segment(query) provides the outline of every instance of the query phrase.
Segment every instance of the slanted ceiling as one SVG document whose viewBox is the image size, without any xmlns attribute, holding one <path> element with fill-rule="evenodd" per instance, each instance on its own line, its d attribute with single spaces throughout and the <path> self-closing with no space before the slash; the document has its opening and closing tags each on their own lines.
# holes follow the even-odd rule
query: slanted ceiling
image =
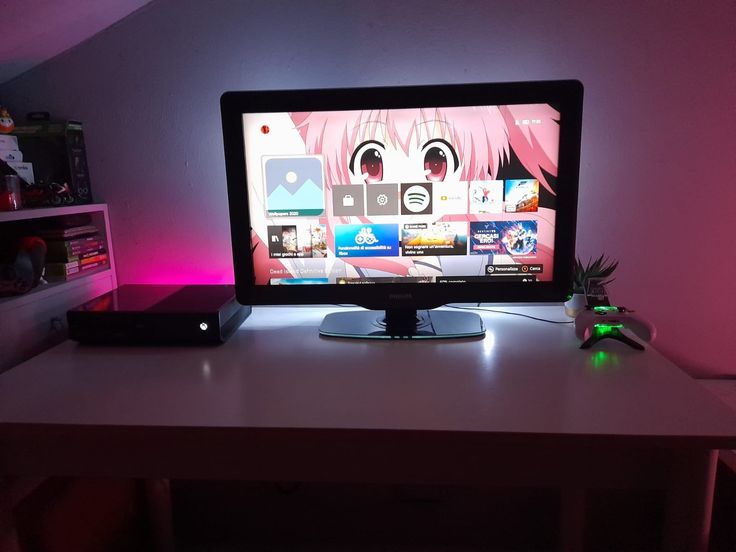
<svg viewBox="0 0 736 552">
<path fill-rule="evenodd" d="M 149 3 L 152 0 L 1 0 L 0 5 L 0 84 L 4 83 L 39 64 L 54 57 L 75 46 L 114 24 L 136 10 Z"/>
</svg>

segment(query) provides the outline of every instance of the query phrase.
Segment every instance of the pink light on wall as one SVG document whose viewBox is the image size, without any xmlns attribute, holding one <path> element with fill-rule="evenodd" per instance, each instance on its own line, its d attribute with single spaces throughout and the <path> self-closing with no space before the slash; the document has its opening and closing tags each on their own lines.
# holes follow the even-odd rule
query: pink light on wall
<svg viewBox="0 0 736 552">
<path fill-rule="evenodd" d="M 232 268 L 222 269 L 201 270 L 190 267 L 183 269 L 172 269 L 159 267 L 151 270 L 142 269 L 135 277 L 135 283 L 158 284 L 233 284 Z"/>
<path fill-rule="evenodd" d="M 218 189 L 217 200 L 213 206 L 191 201 L 191 195 L 166 194 L 166 190 L 178 189 L 178 185 L 162 186 L 163 195 L 152 189 L 160 208 L 145 210 L 134 209 L 130 203 L 111 204 L 111 228 L 114 236 L 127 235 L 128 239 L 116 239 L 114 244 L 116 255 L 126 258 L 125 266 L 118 266 L 118 278 L 121 283 L 202 284 L 233 284 L 232 254 L 229 239 L 229 220 L 227 211 L 224 175 L 221 182 L 217 186 L 208 181 L 207 185 Z M 191 223 L 182 227 L 180 222 L 183 217 Z"/>
<path fill-rule="evenodd" d="M 577 78 L 585 84 L 578 227 L 578 253 L 584 258 L 605 253 L 621 261 L 612 290 L 613 300 L 640 311 L 658 326 L 657 347 L 692 373 L 736 374 L 736 309 L 726 287 L 736 280 L 731 213 L 736 202 L 736 109 L 736 57 L 733 53 L 734 0 L 676 3 L 540 1 L 488 2 L 374 1 L 339 10 L 330 2 L 294 3 L 288 11 L 278 3 L 218 2 L 215 10 L 209 3 L 183 0 L 158 0 L 116 26 L 6 85 L 0 94 L 15 114 L 42 108 L 83 120 L 95 199 L 109 203 L 119 282 L 232 282 L 232 272 L 224 166 L 218 99 L 224 90 L 514 81 Z"/>
</svg>

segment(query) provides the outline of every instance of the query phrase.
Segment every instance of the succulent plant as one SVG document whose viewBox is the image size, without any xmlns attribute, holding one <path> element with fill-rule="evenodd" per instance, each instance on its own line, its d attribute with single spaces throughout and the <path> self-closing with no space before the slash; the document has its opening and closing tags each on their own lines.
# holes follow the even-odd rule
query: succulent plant
<svg viewBox="0 0 736 552">
<path fill-rule="evenodd" d="M 575 258 L 573 281 L 573 293 L 585 293 L 585 284 L 588 279 L 595 278 L 603 279 L 601 284 L 605 286 L 615 280 L 611 276 L 618 266 L 618 261 L 611 260 L 603 254 L 593 261 L 591 257 L 585 265 L 581 262 L 579 258 Z"/>
</svg>

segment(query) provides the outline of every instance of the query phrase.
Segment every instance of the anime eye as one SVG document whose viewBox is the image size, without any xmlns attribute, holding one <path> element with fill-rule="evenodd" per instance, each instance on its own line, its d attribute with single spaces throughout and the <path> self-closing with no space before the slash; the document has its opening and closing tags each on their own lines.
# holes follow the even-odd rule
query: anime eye
<svg viewBox="0 0 736 552">
<path fill-rule="evenodd" d="M 361 171 L 367 183 L 378 182 L 382 180 L 383 176 L 383 162 L 381 154 L 376 148 L 370 148 L 363 153 L 360 160 L 360 165 Z"/>
<path fill-rule="evenodd" d="M 381 152 L 384 148 L 383 144 L 374 140 L 369 140 L 359 145 L 353 154 L 350 163 L 350 167 L 353 174 L 359 173 L 366 183 L 373 183 L 380 182 L 383 178 L 383 157 Z M 359 165 L 356 168 L 356 159 Z"/>
<path fill-rule="evenodd" d="M 424 174 L 428 181 L 443 181 L 448 173 L 448 168 L 451 173 L 458 169 L 458 159 L 454 149 L 446 140 L 436 139 L 428 142 L 423 148 L 426 152 L 424 158 Z"/>
<path fill-rule="evenodd" d="M 425 175 L 428 181 L 443 181 L 447 172 L 447 163 L 446 154 L 438 147 L 432 147 L 425 153 L 424 163 Z"/>
</svg>

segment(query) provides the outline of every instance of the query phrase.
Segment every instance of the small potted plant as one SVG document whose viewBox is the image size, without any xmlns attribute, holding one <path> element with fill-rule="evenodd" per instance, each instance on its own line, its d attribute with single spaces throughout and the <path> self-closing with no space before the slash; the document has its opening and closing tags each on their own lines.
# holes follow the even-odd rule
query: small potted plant
<svg viewBox="0 0 736 552">
<path fill-rule="evenodd" d="M 586 303 L 585 296 L 585 287 L 588 280 L 593 278 L 602 280 L 600 284 L 604 286 L 614 281 L 611 277 L 618 265 L 618 261 L 611 260 L 603 254 L 594 260 L 590 259 L 584 265 L 579 258 L 575 259 L 574 267 L 572 296 L 565 304 L 565 311 L 568 316 L 575 317 L 580 311 L 584 309 Z"/>
</svg>

